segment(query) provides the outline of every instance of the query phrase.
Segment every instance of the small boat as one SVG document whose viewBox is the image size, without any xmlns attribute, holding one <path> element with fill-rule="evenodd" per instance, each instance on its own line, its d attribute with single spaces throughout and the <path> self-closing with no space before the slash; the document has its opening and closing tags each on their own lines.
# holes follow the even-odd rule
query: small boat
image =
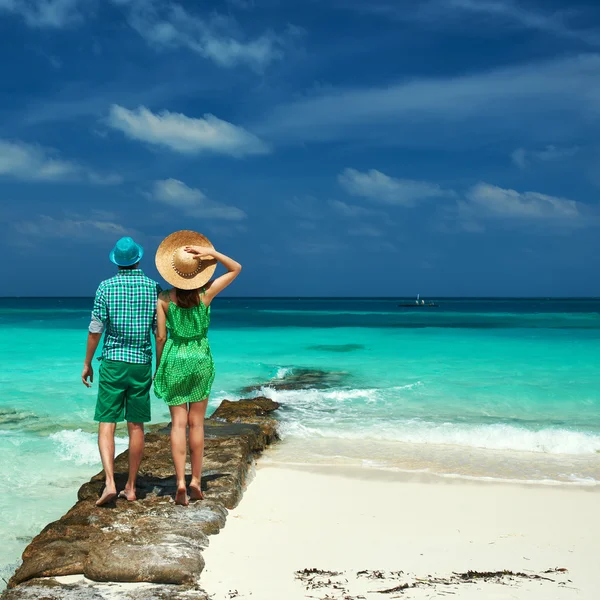
<svg viewBox="0 0 600 600">
<path fill-rule="evenodd" d="M 420 294 L 418 294 L 415 303 L 404 303 L 398 304 L 399 307 L 416 308 L 422 308 L 439 307 L 439 304 L 432 302 L 426 302 L 420 298 Z"/>
</svg>

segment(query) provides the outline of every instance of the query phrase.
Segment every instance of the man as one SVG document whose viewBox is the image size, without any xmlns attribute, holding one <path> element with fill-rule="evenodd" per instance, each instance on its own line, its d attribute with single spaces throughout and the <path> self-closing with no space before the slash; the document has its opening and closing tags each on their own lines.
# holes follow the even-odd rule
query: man
<svg viewBox="0 0 600 600">
<path fill-rule="evenodd" d="M 98 396 L 94 419 L 99 422 L 98 444 L 105 475 L 105 489 L 96 503 L 99 507 L 112 501 L 118 496 L 114 478 L 115 430 L 117 422 L 127 420 L 129 436 L 129 476 L 125 489 L 118 494 L 130 501 L 136 500 L 136 479 L 144 448 L 144 423 L 150 421 L 150 390 L 152 382 L 152 358 L 151 333 L 155 325 L 157 296 L 160 291 L 159 285 L 148 277 L 138 268 L 144 250 L 129 237 L 124 237 L 118 241 L 110 254 L 110 259 L 119 269 L 115 276 L 101 283 L 96 293 L 88 335 L 87 348 L 81 382 L 89 388 L 94 376 L 92 361 L 101 337 L 104 332 L 104 343 L 101 360 Z"/>
</svg>

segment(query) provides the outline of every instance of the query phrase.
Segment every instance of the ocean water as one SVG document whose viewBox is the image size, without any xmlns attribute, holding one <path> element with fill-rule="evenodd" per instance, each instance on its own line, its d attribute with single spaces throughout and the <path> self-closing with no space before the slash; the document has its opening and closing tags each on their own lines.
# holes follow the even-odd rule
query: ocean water
<svg viewBox="0 0 600 600">
<path fill-rule="evenodd" d="M 213 305 L 210 339 L 218 371 L 209 406 L 214 408 L 222 398 L 239 398 L 244 385 L 260 385 L 259 392 L 280 401 L 284 442 L 268 454 L 267 460 L 345 464 L 433 473 L 439 476 L 514 480 L 560 485 L 600 485 L 600 299 L 437 299 L 439 308 L 399 308 L 397 299 L 217 299 Z M 0 299 L 0 539 L 0 576 L 8 578 L 28 541 L 48 522 L 61 516 L 74 502 L 79 485 L 100 469 L 93 418 L 96 389 L 88 390 L 79 382 L 92 299 L 52 299 Z M 276 389 L 301 369 L 321 370 L 321 385 L 309 390 Z M 168 421 L 168 411 L 161 401 L 153 399 L 153 422 Z M 118 429 L 118 451 L 127 447 L 126 432 Z"/>
</svg>

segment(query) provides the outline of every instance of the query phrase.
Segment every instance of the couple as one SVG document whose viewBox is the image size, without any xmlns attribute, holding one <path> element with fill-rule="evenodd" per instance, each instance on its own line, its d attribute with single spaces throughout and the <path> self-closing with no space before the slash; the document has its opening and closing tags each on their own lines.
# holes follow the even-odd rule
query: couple
<svg viewBox="0 0 600 600">
<path fill-rule="evenodd" d="M 216 250 L 204 235 L 190 231 L 179 231 L 168 236 L 160 245 L 156 254 L 156 265 L 160 274 L 173 288 L 165 291 L 154 281 L 145 276 L 139 266 L 144 249 L 127 236 L 119 240 L 108 257 L 118 268 L 117 275 L 100 283 L 94 302 L 81 381 L 89 388 L 94 376 L 92 361 L 103 333 L 104 337 L 95 418 L 99 423 L 98 443 L 105 476 L 105 487 L 96 504 L 100 506 L 116 500 L 117 492 L 114 477 L 115 432 L 116 422 L 127 421 L 129 436 L 129 476 L 125 487 L 117 495 L 130 501 L 136 500 L 136 479 L 144 448 L 144 423 L 151 421 L 150 394 L 153 379 L 151 333 L 156 335 L 156 373 L 154 377 L 154 389 L 157 396 L 165 401 L 171 412 L 171 446 L 177 481 L 176 503 L 186 506 L 190 499 L 202 499 L 201 478 L 204 443 L 204 419 L 214 375 L 214 364 L 207 338 L 211 301 L 237 277 L 241 270 L 240 264 Z M 192 474 L 188 498 L 185 476 L 186 454 L 186 431 L 188 424 Z M 224 275 L 211 280 L 218 261 L 228 270 Z"/>
</svg>

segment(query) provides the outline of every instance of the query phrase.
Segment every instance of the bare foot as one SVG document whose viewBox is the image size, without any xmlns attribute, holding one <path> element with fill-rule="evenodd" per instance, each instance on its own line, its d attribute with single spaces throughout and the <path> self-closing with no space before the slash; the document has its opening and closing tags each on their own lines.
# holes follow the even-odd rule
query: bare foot
<svg viewBox="0 0 600 600">
<path fill-rule="evenodd" d="M 96 506 L 102 506 L 111 502 L 115 500 L 117 496 L 116 489 L 114 485 L 110 486 L 105 486 L 104 490 L 100 498 L 96 502 Z"/>
<path fill-rule="evenodd" d="M 203 500 L 204 498 L 203 492 L 201 490 L 200 484 L 192 483 L 191 483 L 189 487 L 190 493 L 190 499 L 193 500 Z"/>
<path fill-rule="evenodd" d="M 136 501 L 137 499 L 136 492 L 135 488 L 128 488 L 126 487 L 125 489 L 121 491 L 118 495 L 119 498 L 121 498 L 125 499 L 129 501 Z"/>
<path fill-rule="evenodd" d="M 188 506 L 189 502 L 187 495 L 187 491 L 185 487 L 181 488 L 178 488 L 175 497 L 175 503 L 179 505 L 186 506 Z"/>
</svg>

